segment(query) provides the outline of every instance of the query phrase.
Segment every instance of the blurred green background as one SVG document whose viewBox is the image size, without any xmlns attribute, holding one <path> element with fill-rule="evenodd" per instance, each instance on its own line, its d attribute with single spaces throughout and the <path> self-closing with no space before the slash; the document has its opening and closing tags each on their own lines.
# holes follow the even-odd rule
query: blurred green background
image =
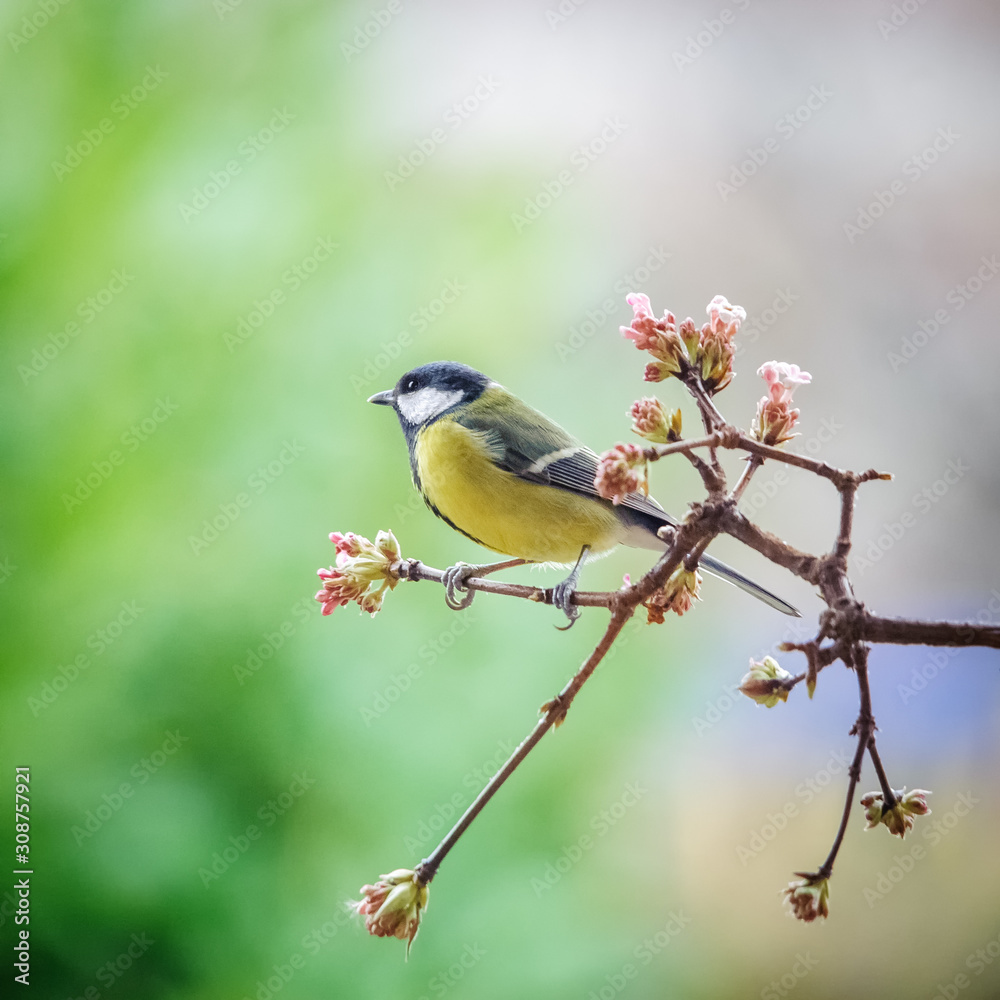
<svg viewBox="0 0 1000 1000">
<path fill-rule="evenodd" d="M 794 872 L 823 861 L 839 820 L 856 694 L 845 670 L 823 674 L 816 697 L 766 711 L 730 695 L 748 661 L 788 637 L 786 620 L 711 579 L 695 612 L 657 629 L 633 623 L 622 646 L 445 862 L 412 956 L 345 921 L 342 903 L 381 872 L 417 863 L 580 662 L 603 628 L 597 611 L 563 634 L 551 609 L 484 597 L 457 617 L 433 585 L 399 587 L 375 621 L 347 608 L 324 620 L 312 598 L 333 530 L 395 530 L 405 553 L 439 566 L 484 555 L 414 502 L 402 438 L 391 414 L 363 402 L 414 364 L 447 357 L 481 368 L 601 450 L 628 435 L 627 406 L 643 392 L 641 358 L 617 335 L 633 288 L 685 316 L 721 292 L 748 310 L 736 380 L 718 402 L 731 419 L 748 425 L 762 386 L 753 371 L 771 357 L 811 370 L 796 447 L 844 466 L 893 470 L 897 480 L 861 491 L 854 577 L 859 595 L 881 613 L 997 617 L 998 286 L 998 8 L 989 2 L 808 4 L 547 2 L 495 4 L 25 1 L 4 4 L 0 48 L 0 257 L 3 688 L 3 779 L 29 764 L 33 799 L 32 984 L 42 997 L 614 997 L 809 996 L 998 996 L 1000 691 L 995 653 L 876 649 L 871 663 L 882 750 L 893 784 L 932 788 L 934 813 L 902 844 L 852 816 L 825 926 L 801 926 L 784 916 L 778 893 Z M 836 499 L 824 484 L 764 467 L 743 506 L 804 549 L 829 545 Z M 802 607 L 807 627 L 820 605 L 802 584 L 723 540 L 713 549 Z M 653 490 L 676 513 L 700 491 L 680 463 L 654 469 Z M 648 567 L 648 554 L 625 552 L 588 568 L 585 587 L 607 587 Z M 4 948 L 12 934 L 10 882 L 0 892 Z M 11 791 L 4 791 L 3 849 L 12 844 Z M 674 386 L 659 394 L 696 418 Z"/>
</svg>

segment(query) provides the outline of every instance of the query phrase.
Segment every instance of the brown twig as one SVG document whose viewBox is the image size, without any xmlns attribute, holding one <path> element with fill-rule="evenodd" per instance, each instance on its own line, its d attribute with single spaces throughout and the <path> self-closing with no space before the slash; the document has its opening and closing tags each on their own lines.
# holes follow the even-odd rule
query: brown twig
<svg viewBox="0 0 1000 1000">
<path fill-rule="evenodd" d="M 615 609 L 603 637 L 577 673 L 554 699 L 542 707 L 543 716 L 496 774 L 488 782 L 455 825 L 427 858 L 420 862 L 415 871 L 420 882 L 425 885 L 430 883 L 445 857 L 490 800 L 514 772 L 549 729 L 561 725 L 577 693 L 599 664 L 634 611 L 634 605 L 620 603 Z"/>
</svg>

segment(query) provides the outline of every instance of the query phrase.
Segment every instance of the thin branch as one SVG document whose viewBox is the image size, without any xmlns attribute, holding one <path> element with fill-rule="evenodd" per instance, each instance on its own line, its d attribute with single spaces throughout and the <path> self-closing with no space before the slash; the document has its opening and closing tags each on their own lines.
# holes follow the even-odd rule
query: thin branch
<svg viewBox="0 0 1000 1000">
<path fill-rule="evenodd" d="M 470 577 L 463 585 L 468 590 L 530 600 L 539 603 L 552 604 L 552 588 L 541 588 L 525 585 L 515 584 L 475 577 Z M 399 579 L 416 582 L 421 580 L 444 583 L 444 571 L 431 567 L 416 559 L 409 559 L 393 564 L 390 568 L 390 572 Z M 581 607 L 610 607 L 619 592 L 586 592 L 576 591 L 572 596 L 571 603 Z"/>
<path fill-rule="evenodd" d="M 875 734 L 871 734 L 868 743 L 868 752 L 876 771 L 883 794 L 883 812 L 891 809 L 897 802 L 895 793 L 890 784 L 876 747 Z"/>
<path fill-rule="evenodd" d="M 834 864 L 845 836 L 860 776 L 861 766 L 865 751 L 867 740 L 864 733 L 859 733 L 858 742 L 854 757 L 848 771 L 849 781 L 842 818 L 833 844 L 827 857 L 816 874 L 823 878 L 829 878 L 832 874 Z"/>
<path fill-rule="evenodd" d="M 901 644 L 917 644 L 933 646 L 977 646 L 1000 648 L 1000 626 L 979 624 L 971 622 L 929 621 L 880 617 L 864 612 L 860 619 L 853 624 L 860 639 L 874 643 Z"/>
<path fill-rule="evenodd" d="M 764 459 L 758 455 L 752 455 L 747 458 L 747 463 L 739 479 L 729 495 L 730 499 L 737 503 L 741 498 L 754 473 L 763 465 Z"/>
<path fill-rule="evenodd" d="M 716 447 L 720 445 L 724 436 L 718 430 L 700 438 L 685 440 L 684 439 L 666 444 L 653 445 L 644 449 L 644 457 L 651 462 L 672 454 L 680 452 L 686 453 L 696 448 L 707 447 Z"/>
<path fill-rule="evenodd" d="M 729 508 L 721 518 L 721 529 L 757 551 L 773 562 L 789 570 L 806 581 L 814 584 L 818 583 L 818 572 L 821 560 L 817 557 L 796 549 L 775 535 L 760 528 L 751 522 L 741 512 Z"/>
<path fill-rule="evenodd" d="M 576 695 L 607 653 L 634 611 L 634 605 L 618 603 L 603 637 L 579 670 L 554 699 L 542 707 L 543 716 L 502 767 L 489 781 L 458 821 L 431 854 L 414 869 L 418 879 L 424 885 L 429 884 L 446 856 L 493 796 L 514 772 L 550 728 L 557 727 L 563 722 Z"/>
<path fill-rule="evenodd" d="M 853 480 L 859 484 L 873 480 L 892 480 L 891 473 L 880 473 L 872 468 L 860 474 L 834 468 L 826 463 L 792 452 L 788 452 L 779 447 L 763 444 L 739 432 L 734 443 L 726 446 L 744 450 L 764 458 L 772 459 L 810 471 L 829 480 L 839 488 L 846 482 Z"/>
</svg>

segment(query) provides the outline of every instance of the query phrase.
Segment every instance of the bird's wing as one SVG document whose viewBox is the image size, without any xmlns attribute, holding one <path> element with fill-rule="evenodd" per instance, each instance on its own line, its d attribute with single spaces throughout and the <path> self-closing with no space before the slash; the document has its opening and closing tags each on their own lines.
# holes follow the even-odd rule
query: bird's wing
<svg viewBox="0 0 1000 1000">
<path fill-rule="evenodd" d="M 597 455 L 543 415 L 508 394 L 498 402 L 503 413 L 497 413 L 496 402 L 492 403 L 493 415 L 488 420 L 466 410 L 454 418 L 478 435 L 495 465 L 527 480 L 567 490 L 611 504 L 597 493 L 594 483 L 599 459 Z M 655 540 L 658 527 L 665 523 L 677 524 L 653 499 L 639 492 L 627 494 L 618 509 L 622 518 L 645 530 Z M 774 608 L 792 616 L 800 616 L 795 608 L 725 564 L 706 554 L 700 560 L 703 569 L 733 584 Z"/>
<path fill-rule="evenodd" d="M 579 442 L 551 420 L 514 397 L 510 397 L 512 402 L 488 420 L 469 413 L 457 415 L 459 422 L 478 434 L 495 465 L 524 479 L 570 491 L 611 504 L 599 495 L 594 484 L 599 459 L 596 453 Z M 620 506 L 653 518 L 658 523 L 676 523 L 656 501 L 640 492 L 633 492 L 626 496 Z"/>
<path fill-rule="evenodd" d="M 528 479 L 549 485 L 570 490 L 586 496 L 599 497 L 594 483 L 599 461 L 597 454 L 585 446 L 579 445 L 574 449 L 560 451 L 541 458 L 529 468 L 519 474 Z M 620 506 L 652 517 L 660 523 L 676 523 L 653 498 L 637 491 L 626 495 Z"/>
</svg>

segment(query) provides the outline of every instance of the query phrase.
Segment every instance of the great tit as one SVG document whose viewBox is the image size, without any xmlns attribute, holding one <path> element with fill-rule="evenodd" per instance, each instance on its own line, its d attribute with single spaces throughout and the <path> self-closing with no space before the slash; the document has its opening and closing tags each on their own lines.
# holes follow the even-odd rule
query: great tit
<svg viewBox="0 0 1000 1000">
<path fill-rule="evenodd" d="M 584 557 L 603 554 L 620 544 L 663 551 L 666 544 L 656 533 L 662 526 L 677 523 L 652 497 L 633 491 L 618 506 L 598 495 L 594 483 L 599 457 L 539 411 L 533 409 L 495 381 L 463 364 L 442 361 L 423 365 L 404 374 L 393 389 L 371 395 L 369 402 L 394 408 L 408 445 L 413 482 L 432 511 L 449 525 L 482 546 L 524 562 L 576 565 L 568 578 L 554 590 L 553 601 L 573 621 L 580 611 L 569 603 Z M 701 555 L 700 566 L 786 614 L 799 616 L 792 606 L 709 555 Z M 454 604 L 454 587 L 492 567 L 471 567 L 460 564 L 449 568 L 446 583 L 452 607 L 465 604 Z"/>
</svg>

